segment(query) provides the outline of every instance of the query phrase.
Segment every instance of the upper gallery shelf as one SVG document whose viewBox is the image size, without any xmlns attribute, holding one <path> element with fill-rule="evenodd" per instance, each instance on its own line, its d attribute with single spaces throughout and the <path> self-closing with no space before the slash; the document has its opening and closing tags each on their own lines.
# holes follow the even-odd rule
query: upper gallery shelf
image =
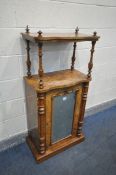
<svg viewBox="0 0 116 175">
<path fill-rule="evenodd" d="M 95 31 L 93 35 L 89 35 L 83 34 L 78 33 L 78 27 L 75 31 L 75 33 L 43 33 L 40 31 L 36 33 L 30 33 L 28 28 L 27 26 L 26 33 L 21 33 L 24 39 L 28 40 L 32 42 L 41 42 L 56 41 L 63 41 L 61 42 L 65 41 L 69 42 L 78 41 L 76 42 L 88 41 L 96 41 L 101 37 L 97 36 L 97 34 Z"/>
</svg>

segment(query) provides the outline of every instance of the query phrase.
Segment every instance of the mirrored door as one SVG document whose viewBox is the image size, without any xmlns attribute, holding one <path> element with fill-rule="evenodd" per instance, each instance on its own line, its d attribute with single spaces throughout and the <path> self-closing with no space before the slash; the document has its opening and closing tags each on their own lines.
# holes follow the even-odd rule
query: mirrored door
<svg viewBox="0 0 116 175">
<path fill-rule="evenodd" d="M 73 88 L 68 88 L 65 90 L 56 90 L 53 92 L 48 93 L 46 97 L 46 112 L 47 110 L 46 117 L 46 147 L 52 146 L 52 145 L 69 138 L 75 137 L 77 136 L 78 122 L 80 113 L 81 99 L 82 93 L 82 89 L 81 85 L 79 85 Z"/>
<path fill-rule="evenodd" d="M 56 142 L 71 135 L 73 119 L 74 108 L 75 104 L 75 91 L 72 91 L 72 92 L 65 94 L 59 94 L 59 96 L 54 96 L 52 99 L 52 136 L 51 140 L 52 138 L 52 143 Z"/>
</svg>

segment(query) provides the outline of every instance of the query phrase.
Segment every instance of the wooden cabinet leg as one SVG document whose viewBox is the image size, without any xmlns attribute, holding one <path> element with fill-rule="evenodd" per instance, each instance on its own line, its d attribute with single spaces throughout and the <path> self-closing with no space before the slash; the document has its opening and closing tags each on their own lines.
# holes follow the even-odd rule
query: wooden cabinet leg
<svg viewBox="0 0 116 175">
<path fill-rule="evenodd" d="M 43 94 L 38 94 L 38 120 L 39 134 L 39 142 L 40 140 L 39 145 L 40 154 L 44 154 L 46 150 L 46 145 L 45 142 L 46 144 L 45 140 L 46 130 L 45 123 L 46 125 L 45 120 L 45 95 Z"/>
<path fill-rule="evenodd" d="M 89 85 L 88 81 L 86 84 L 85 82 L 83 88 L 82 93 L 81 106 L 80 116 L 79 119 L 77 132 L 77 136 L 81 136 L 82 132 L 83 120 L 84 118 L 85 108 L 87 97 L 88 89 Z"/>
</svg>

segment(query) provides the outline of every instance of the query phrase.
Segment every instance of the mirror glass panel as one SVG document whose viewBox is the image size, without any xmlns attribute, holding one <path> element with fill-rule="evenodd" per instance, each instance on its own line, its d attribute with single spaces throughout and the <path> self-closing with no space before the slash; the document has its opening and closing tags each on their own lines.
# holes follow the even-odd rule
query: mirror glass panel
<svg viewBox="0 0 116 175">
<path fill-rule="evenodd" d="M 72 128 L 73 116 L 75 100 L 75 92 L 72 92 L 66 95 L 58 96 L 53 97 L 52 106 L 52 143 L 64 138 L 70 135 L 71 133 Z"/>
</svg>

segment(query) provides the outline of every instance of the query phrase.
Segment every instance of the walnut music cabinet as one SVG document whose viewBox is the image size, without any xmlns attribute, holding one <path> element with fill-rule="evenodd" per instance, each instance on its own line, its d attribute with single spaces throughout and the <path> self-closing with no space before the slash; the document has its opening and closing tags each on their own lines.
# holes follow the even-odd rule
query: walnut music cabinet
<svg viewBox="0 0 116 175">
<path fill-rule="evenodd" d="M 27 53 L 27 76 L 24 77 L 26 91 L 27 107 L 27 111 L 28 132 L 27 141 L 30 148 L 37 162 L 41 162 L 73 145 L 80 143 L 84 140 L 84 136 L 82 132 L 82 128 L 84 115 L 89 83 L 91 79 L 91 73 L 93 65 L 93 57 L 94 49 L 96 42 L 99 38 L 95 32 L 91 35 L 80 34 L 78 27 L 76 29 L 74 33 L 63 33 L 65 34 L 57 33 L 51 33 L 45 34 L 40 31 L 36 33 L 31 33 L 27 25 L 25 33 L 21 33 L 26 42 L 27 48 L 26 47 Z M 47 42 L 62 42 L 66 43 L 69 42 L 73 42 L 73 51 L 71 61 L 71 68 L 69 69 L 47 73 L 44 73 L 42 62 L 42 52 L 43 44 Z M 88 41 L 92 44 L 90 52 L 90 60 L 88 64 L 88 71 L 87 76 L 74 68 L 75 59 L 76 59 L 75 55 L 77 42 L 85 42 Z M 38 47 L 39 67 L 37 75 L 31 75 L 31 70 L 30 47 L 31 42 L 35 43 Z M 33 112 L 28 113 L 31 109 Z"/>
</svg>

